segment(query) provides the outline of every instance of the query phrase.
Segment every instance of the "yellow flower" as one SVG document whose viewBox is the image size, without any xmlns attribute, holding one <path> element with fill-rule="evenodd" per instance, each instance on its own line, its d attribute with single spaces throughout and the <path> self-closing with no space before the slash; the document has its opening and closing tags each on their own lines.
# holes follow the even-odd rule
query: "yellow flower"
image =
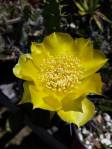
<svg viewBox="0 0 112 149">
<path fill-rule="evenodd" d="M 57 112 L 61 119 L 69 123 L 73 123 L 79 126 L 84 125 L 87 121 L 91 119 L 94 114 L 95 108 L 93 103 L 87 99 L 86 95 L 91 94 L 89 93 L 101 94 L 102 90 L 102 83 L 101 78 L 99 73 L 95 73 L 106 63 L 107 60 L 103 54 L 97 50 L 94 49 L 91 41 L 87 39 L 81 38 L 73 40 L 71 36 L 65 33 L 52 33 L 44 39 L 42 43 L 32 43 L 31 48 L 31 54 L 22 54 L 19 59 L 18 63 L 16 65 L 13 70 L 14 74 L 19 78 L 26 80 L 24 83 L 24 89 L 23 102 L 29 102 L 33 103 L 33 108 L 39 108 Z"/>
</svg>

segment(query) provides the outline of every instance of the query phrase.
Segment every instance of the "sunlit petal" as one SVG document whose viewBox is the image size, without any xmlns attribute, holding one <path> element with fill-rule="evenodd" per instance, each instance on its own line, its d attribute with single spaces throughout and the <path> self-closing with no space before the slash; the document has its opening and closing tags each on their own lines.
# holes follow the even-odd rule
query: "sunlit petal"
<svg viewBox="0 0 112 149">
<path fill-rule="evenodd" d="M 93 103 L 92 102 L 85 98 L 86 99 L 82 100 L 82 110 L 83 112 L 72 111 L 68 111 L 60 110 L 58 113 L 58 114 L 60 117 L 60 118 L 69 123 L 73 123 L 75 124 L 79 127 L 87 123 L 93 116 L 95 112 L 95 108 Z M 74 106 L 75 108 L 75 105 Z"/>
<path fill-rule="evenodd" d="M 30 86 L 29 88 L 31 95 L 31 99 L 33 104 L 33 108 L 39 108 L 47 110 L 54 111 L 58 110 L 60 107 L 60 105 L 57 99 L 51 96 L 48 97 L 45 93 L 41 92 L 40 92 L 37 90 L 36 90 L 35 86 Z"/>
<path fill-rule="evenodd" d="M 102 91 L 102 86 L 103 86 L 100 74 L 98 73 L 96 73 L 92 75 L 84 80 L 78 85 L 77 86 L 74 90 L 74 97 L 78 98 L 79 97 L 85 95 L 91 94 L 92 93 L 101 95 Z"/>
<path fill-rule="evenodd" d="M 69 34 L 65 33 L 53 33 L 51 34 L 44 39 L 43 44 L 44 48 L 48 50 L 53 56 L 60 56 L 73 55 L 73 47 L 72 49 L 73 45 L 73 40 L 71 36 Z"/>
<path fill-rule="evenodd" d="M 31 81 L 36 79 L 38 75 L 38 71 L 37 70 L 33 64 L 31 55 L 29 54 L 22 54 L 19 59 L 18 63 L 16 65 L 13 69 L 13 72 L 15 75 L 16 76 L 21 79 L 22 79 L 26 80 Z"/>
</svg>

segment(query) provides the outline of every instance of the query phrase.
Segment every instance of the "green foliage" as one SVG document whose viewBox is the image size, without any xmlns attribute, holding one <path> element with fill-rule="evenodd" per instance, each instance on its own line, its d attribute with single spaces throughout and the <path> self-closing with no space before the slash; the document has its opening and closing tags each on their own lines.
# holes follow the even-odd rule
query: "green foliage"
<svg viewBox="0 0 112 149">
<path fill-rule="evenodd" d="M 86 15 L 90 15 L 91 16 L 90 19 L 90 25 L 93 19 L 94 20 L 99 29 L 103 32 L 103 27 L 102 20 L 103 20 L 109 23 L 112 23 L 112 21 L 111 21 L 101 12 L 100 11 L 100 7 L 101 5 L 99 4 L 99 0 L 81 0 L 78 2 L 79 1 L 74 1 L 74 2 L 77 7 L 79 11 L 79 14 L 82 16 Z"/>
<path fill-rule="evenodd" d="M 79 14 L 82 15 L 90 14 L 94 13 L 95 10 L 96 12 L 97 7 L 98 9 L 100 5 L 99 4 L 99 0 L 80 0 L 79 2 L 75 1 L 74 2 L 76 6 L 77 6 L 79 10 Z"/>
</svg>

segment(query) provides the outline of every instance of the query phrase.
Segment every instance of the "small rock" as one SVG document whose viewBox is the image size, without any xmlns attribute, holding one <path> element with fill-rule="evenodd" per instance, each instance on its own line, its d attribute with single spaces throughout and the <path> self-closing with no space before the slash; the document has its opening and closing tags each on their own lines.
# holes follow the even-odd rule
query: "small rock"
<svg viewBox="0 0 112 149">
<path fill-rule="evenodd" d="M 104 135 L 102 134 L 100 134 L 100 139 L 104 139 Z"/>
<path fill-rule="evenodd" d="M 87 139 L 86 142 L 87 145 L 90 144 L 90 143 Z"/>
<path fill-rule="evenodd" d="M 112 144 L 110 140 L 106 138 L 102 139 L 101 138 L 101 142 L 102 144 L 111 145 Z"/>
<path fill-rule="evenodd" d="M 104 113 L 104 117 L 105 121 L 109 122 L 110 120 L 111 122 L 111 117 L 106 113 Z"/>
<path fill-rule="evenodd" d="M 107 122 L 107 126 L 112 126 L 112 123 L 111 122 Z"/>
<path fill-rule="evenodd" d="M 94 146 L 98 148 L 99 149 L 101 149 L 101 144 L 99 140 L 94 139 L 93 142 Z"/>
<path fill-rule="evenodd" d="M 105 133 L 105 137 L 110 140 L 111 140 L 111 134 L 109 133 Z"/>
<path fill-rule="evenodd" d="M 89 131 L 85 128 L 83 128 L 82 131 L 83 134 L 88 135 L 89 133 Z"/>
<path fill-rule="evenodd" d="M 75 29 L 76 27 L 76 25 L 72 22 L 70 25 L 70 27 Z"/>
<path fill-rule="evenodd" d="M 100 125 L 103 121 L 103 119 L 101 115 L 99 114 L 96 118 L 96 120 Z"/>
<path fill-rule="evenodd" d="M 88 145 L 88 149 L 92 149 L 92 148 L 91 144 L 89 147 Z"/>
<path fill-rule="evenodd" d="M 80 132 L 78 135 L 81 141 L 84 141 L 83 136 Z"/>
</svg>

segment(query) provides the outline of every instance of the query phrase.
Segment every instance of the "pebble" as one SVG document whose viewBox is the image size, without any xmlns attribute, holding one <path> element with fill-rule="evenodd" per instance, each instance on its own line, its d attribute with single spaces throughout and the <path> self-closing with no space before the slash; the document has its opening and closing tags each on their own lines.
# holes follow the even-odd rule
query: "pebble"
<svg viewBox="0 0 112 149">
<path fill-rule="evenodd" d="M 75 29 L 76 27 L 76 25 L 72 22 L 70 25 L 70 27 Z"/>
<path fill-rule="evenodd" d="M 83 128 L 82 131 L 83 134 L 88 135 L 89 133 L 89 131 L 85 128 Z"/>
<path fill-rule="evenodd" d="M 105 133 L 105 137 L 110 140 L 111 140 L 111 134 L 109 133 Z"/>
<path fill-rule="evenodd" d="M 83 135 L 80 133 L 78 134 L 81 141 L 83 142 L 84 138 L 83 140 Z"/>
<path fill-rule="evenodd" d="M 92 149 L 92 146 L 90 145 L 89 144 L 88 149 Z"/>
<path fill-rule="evenodd" d="M 112 126 L 112 122 L 107 122 L 107 126 Z"/>
<path fill-rule="evenodd" d="M 102 134 L 100 134 L 100 139 L 104 139 L 104 135 Z"/>
<path fill-rule="evenodd" d="M 17 100 L 16 94 L 13 88 L 14 84 L 15 83 L 8 83 L 10 84 L 6 84 L 0 85 L 0 89 L 3 93 L 5 95 L 13 102 L 16 102 Z"/>
<path fill-rule="evenodd" d="M 109 122 L 110 120 L 111 122 L 111 117 L 106 113 L 103 114 L 104 116 L 105 121 Z"/>
<path fill-rule="evenodd" d="M 107 145 L 111 145 L 112 143 L 109 139 L 105 138 L 103 139 L 101 139 L 101 143 Z"/>
<path fill-rule="evenodd" d="M 90 141 L 86 140 L 86 144 L 90 144 Z"/>
</svg>

